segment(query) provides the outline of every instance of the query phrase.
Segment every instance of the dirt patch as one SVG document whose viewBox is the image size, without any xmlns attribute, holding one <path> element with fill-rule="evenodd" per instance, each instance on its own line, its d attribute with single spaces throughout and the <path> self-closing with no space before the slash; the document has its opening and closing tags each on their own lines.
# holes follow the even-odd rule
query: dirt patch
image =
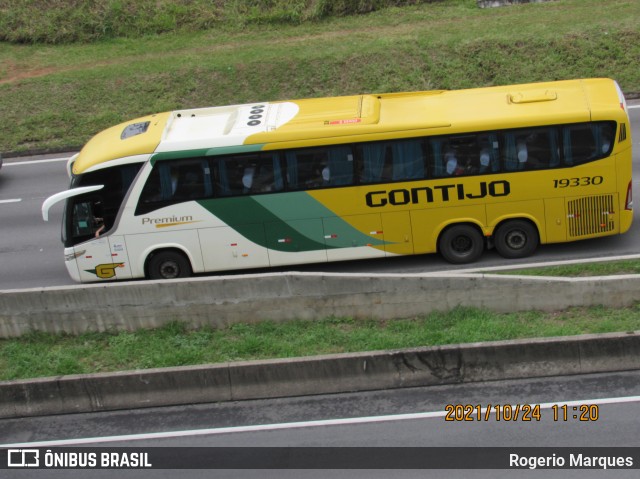
<svg viewBox="0 0 640 479">
<path fill-rule="evenodd" d="M 0 79 L 0 84 L 6 84 L 25 79 L 40 77 L 61 71 L 61 69 L 53 67 L 39 68 L 33 68 L 23 69 L 11 62 L 6 62 L 0 66 L 0 71 L 5 71 L 5 78 Z"/>
</svg>

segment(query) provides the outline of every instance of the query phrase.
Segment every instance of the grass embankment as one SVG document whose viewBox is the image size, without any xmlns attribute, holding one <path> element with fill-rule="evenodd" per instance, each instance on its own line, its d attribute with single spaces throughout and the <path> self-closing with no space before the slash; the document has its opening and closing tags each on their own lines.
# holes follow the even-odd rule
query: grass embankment
<svg viewBox="0 0 640 479">
<path fill-rule="evenodd" d="M 0 380 L 5 380 L 87 373 L 213 363 L 229 361 L 294 357 L 345 352 L 355 352 L 511 339 L 640 330 L 640 305 L 630 308 L 617 310 L 604 308 L 576 308 L 560 313 L 531 312 L 500 314 L 474 309 L 460 308 L 448 313 L 436 313 L 420 318 L 388 321 L 358 320 L 346 318 L 284 323 L 265 322 L 257 324 L 240 324 L 221 330 L 206 328 L 189 332 L 183 323 L 175 322 L 159 330 L 115 333 L 92 333 L 79 336 L 59 336 L 34 333 L 20 339 L 0 340 Z"/>
<path fill-rule="evenodd" d="M 640 3 L 626 0 L 561 0 L 490 9 L 477 8 L 475 0 L 445 0 L 412 6 L 384 8 L 365 15 L 331 17 L 346 5 L 380 6 L 389 3 L 415 3 L 374 1 L 336 2 L 302 0 L 268 2 L 269 11 L 248 0 L 229 2 L 189 2 L 199 13 L 192 18 L 183 12 L 187 1 L 102 2 L 55 1 L 35 14 L 28 9 L 36 0 L 5 5 L 1 22 L 15 21 L 16 16 L 33 31 L 21 29 L 22 41 L 56 41 L 46 31 L 67 32 L 70 39 L 83 38 L 78 31 L 97 31 L 98 42 L 47 45 L 0 43 L 0 153 L 79 147 L 95 133 L 111 125 L 154 112 L 193 107 L 294 98 L 374 92 L 449 89 L 559 79 L 600 76 L 615 77 L 626 92 L 640 91 L 640 70 L 636 66 L 640 51 L 640 33 L 637 28 Z M 153 15 L 165 18 L 167 28 L 149 29 L 139 25 L 120 32 L 111 18 L 163 23 Z M 74 13 L 85 17 L 53 21 L 55 10 L 88 4 Z M 103 17 L 92 16 L 88 9 L 121 8 L 120 14 Z M 148 5 L 166 5 L 151 16 L 140 14 Z M 215 15 L 198 10 L 206 5 L 224 9 Z M 121 34 L 137 35 L 150 31 L 168 32 L 140 37 L 115 37 Z M 184 26 L 187 17 L 202 24 Z M 333 3 L 336 9 L 322 10 Z"/>
<path fill-rule="evenodd" d="M 523 269 L 517 269 L 505 271 L 498 271 L 497 274 L 538 276 L 586 277 L 591 276 L 603 276 L 633 274 L 640 274 L 640 260 L 633 259 L 627 260 L 602 262 L 571 264 L 543 267 L 538 267 Z"/>
<path fill-rule="evenodd" d="M 299 24 L 317 21 L 327 18 L 367 13 L 388 7 L 440 2 L 444 0 L 270 0 L 138 0 L 134 2 L 119 0 L 86 1 L 70 0 L 22 0 L 11 6 L 0 3 L 0 40 L 16 43 L 45 43 L 54 44 L 76 42 L 89 42 L 119 37 L 136 38 L 146 35 L 204 30 L 225 30 L 264 24 Z"/>
</svg>

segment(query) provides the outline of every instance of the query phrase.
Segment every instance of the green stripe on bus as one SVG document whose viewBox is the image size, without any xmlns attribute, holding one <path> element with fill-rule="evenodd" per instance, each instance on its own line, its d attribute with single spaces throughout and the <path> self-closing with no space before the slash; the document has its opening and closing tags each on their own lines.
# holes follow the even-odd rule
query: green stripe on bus
<svg viewBox="0 0 640 479">
<path fill-rule="evenodd" d="M 323 225 L 323 236 L 328 233 L 335 234 L 327 248 L 341 248 L 354 246 L 354 242 L 358 245 L 384 245 L 385 242 L 362 233 L 310 195 L 303 192 L 298 192 L 292 194 L 256 196 L 255 200 L 276 216 L 283 220 L 288 221 L 303 217 L 330 220 L 331 225 L 327 230 L 327 224 Z"/>
<path fill-rule="evenodd" d="M 257 244 L 273 250 L 287 252 L 297 252 L 352 247 L 355 240 L 360 245 L 384 245 L 385 242 L 371 237 L 362 233 L 340 218 L 309 195 L 303 192 L 294 193 L 244 197 L 220 198 L 213 200 L 200 200 L 198 203 L 246 238 Z M 332 220 L 332 233 L 337 233 L 337 237 L 329 245 L 325 243 L 323 221 L 326 217 Z M 255 224 L 264 224 L 264 229 L 255 228 Z"/>
</svg>

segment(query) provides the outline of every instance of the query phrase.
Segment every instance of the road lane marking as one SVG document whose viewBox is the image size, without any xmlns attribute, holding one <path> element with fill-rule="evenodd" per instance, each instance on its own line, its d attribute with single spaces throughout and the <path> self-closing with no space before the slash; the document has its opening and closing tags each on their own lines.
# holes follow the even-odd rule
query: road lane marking
<svg viewBox="0 0 640 479">
<path fill-rule="evenodd" d="M 237 433 L 256 432 L 319 427 L 368 424 L 409 420 L 418 420 L 443 417 L 450 413 L 446 411 L 436 411 L 431 412 L 365 417 L 319 420 L 259 425 L 237 426 L 217 428 L 137 434 L 47 441 L 9 444 L 0 444 L 0 448 L 35 447 L 64 446 L 145 440 L 151 440 Z M 531 406 L 537 405 L 542 409 L 549 409 L 555 406 L 569 406 L 619 404 L 623 403 L 640 402 L 640 396 L 630 396 L 626 397 L 607 398 L 567 401 L 559 401 L 544 403 L 532 403 Z M 486 408 L 481 411 L 482 415 Z"/>
<path fill-rule="evenodd" d="M 0 204 L 9 203 L 15 203 L 20 202 L 23 200 L 19 198 L 20 199 L 12 199 L 0 200 Z"/>
</svg>

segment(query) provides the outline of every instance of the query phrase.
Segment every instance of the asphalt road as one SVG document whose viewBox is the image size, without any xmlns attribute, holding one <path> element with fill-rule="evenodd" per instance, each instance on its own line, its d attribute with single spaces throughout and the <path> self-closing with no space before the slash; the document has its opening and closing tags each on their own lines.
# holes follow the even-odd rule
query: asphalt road
<svg viewBox="0 0 640 479">
<path fill-rule="evenodd" d="M 102 413 L 0 420 L 0 447 L 131 447 L 137 449 L 148 447 L 183 448 L 206 447 L 391 447 L 550 447 L 560 456 L 564 447 L 640 447 L 640 371 L 504 381 L 333 395 L 237 402 Z M 220 478 L 379 478 L 516 478 L 521 477 L 566 478 L 638 478 L 638 470 L 603 471 L 599 470 L 548 471 L 510 470 L 425 470 L 183 470 L 178 473 L 183 478 L 209 477 Z M 539 421 L 485 419 L 470 421 L 446 421 L 443 412 L 448 404 L 493 405 L 541 405 Z M 167 478 L 176 476 L 176 471 L 163 470 L 124 472 L 108 471 L 21 471 L 13 477 L 27 478 L 122 477 Z M 573 405 L 597 406 L 598 418 L 590 421 L 574 420 Z M 552 405 L 573 401 L 566 422 L 561 413 L 555 419 Z M 181 454 L 181 450 L 166 449 L 166 454 Z"/>
<path fill-rule="evenodd" d="M 40 157 L 6 159 L 0 174 L 0 262 L 2 268 L 0 275 L 0 290 L 68 285 L 75 284 L 68 276 L 64 266 L 63 249 L 60 239 L 60 228 L 62 208 L 60 203 L 51 210 L 50 220 L 47 224 L 41 219 L 40 207 L 45 198 L 68 187 L 68 179 L 65 169 L 65 154 Z M 637 240 L 640 229 L 640 209 L 636 204 L 634 224 L 629 232 L 625 235 L 564 244 L 542 246 L 534 257 L 516 261 L 505 260 L 493 252 L 487 252 L 475 266 L 485 267 L 509 264 L 552 261 L 620 255 L 640 254 L 640 244 Z M 446 271 L 468 267 L 468 265 L 455 267 L 447 263 L 437 255 L 424 256 L 300 266 L 287 269 L 299 271 L 408 273 Z M 640 103 L 630 108 L 634 146 L 634 188 L 637 195 L 640 188 Z"/>
</svg>

